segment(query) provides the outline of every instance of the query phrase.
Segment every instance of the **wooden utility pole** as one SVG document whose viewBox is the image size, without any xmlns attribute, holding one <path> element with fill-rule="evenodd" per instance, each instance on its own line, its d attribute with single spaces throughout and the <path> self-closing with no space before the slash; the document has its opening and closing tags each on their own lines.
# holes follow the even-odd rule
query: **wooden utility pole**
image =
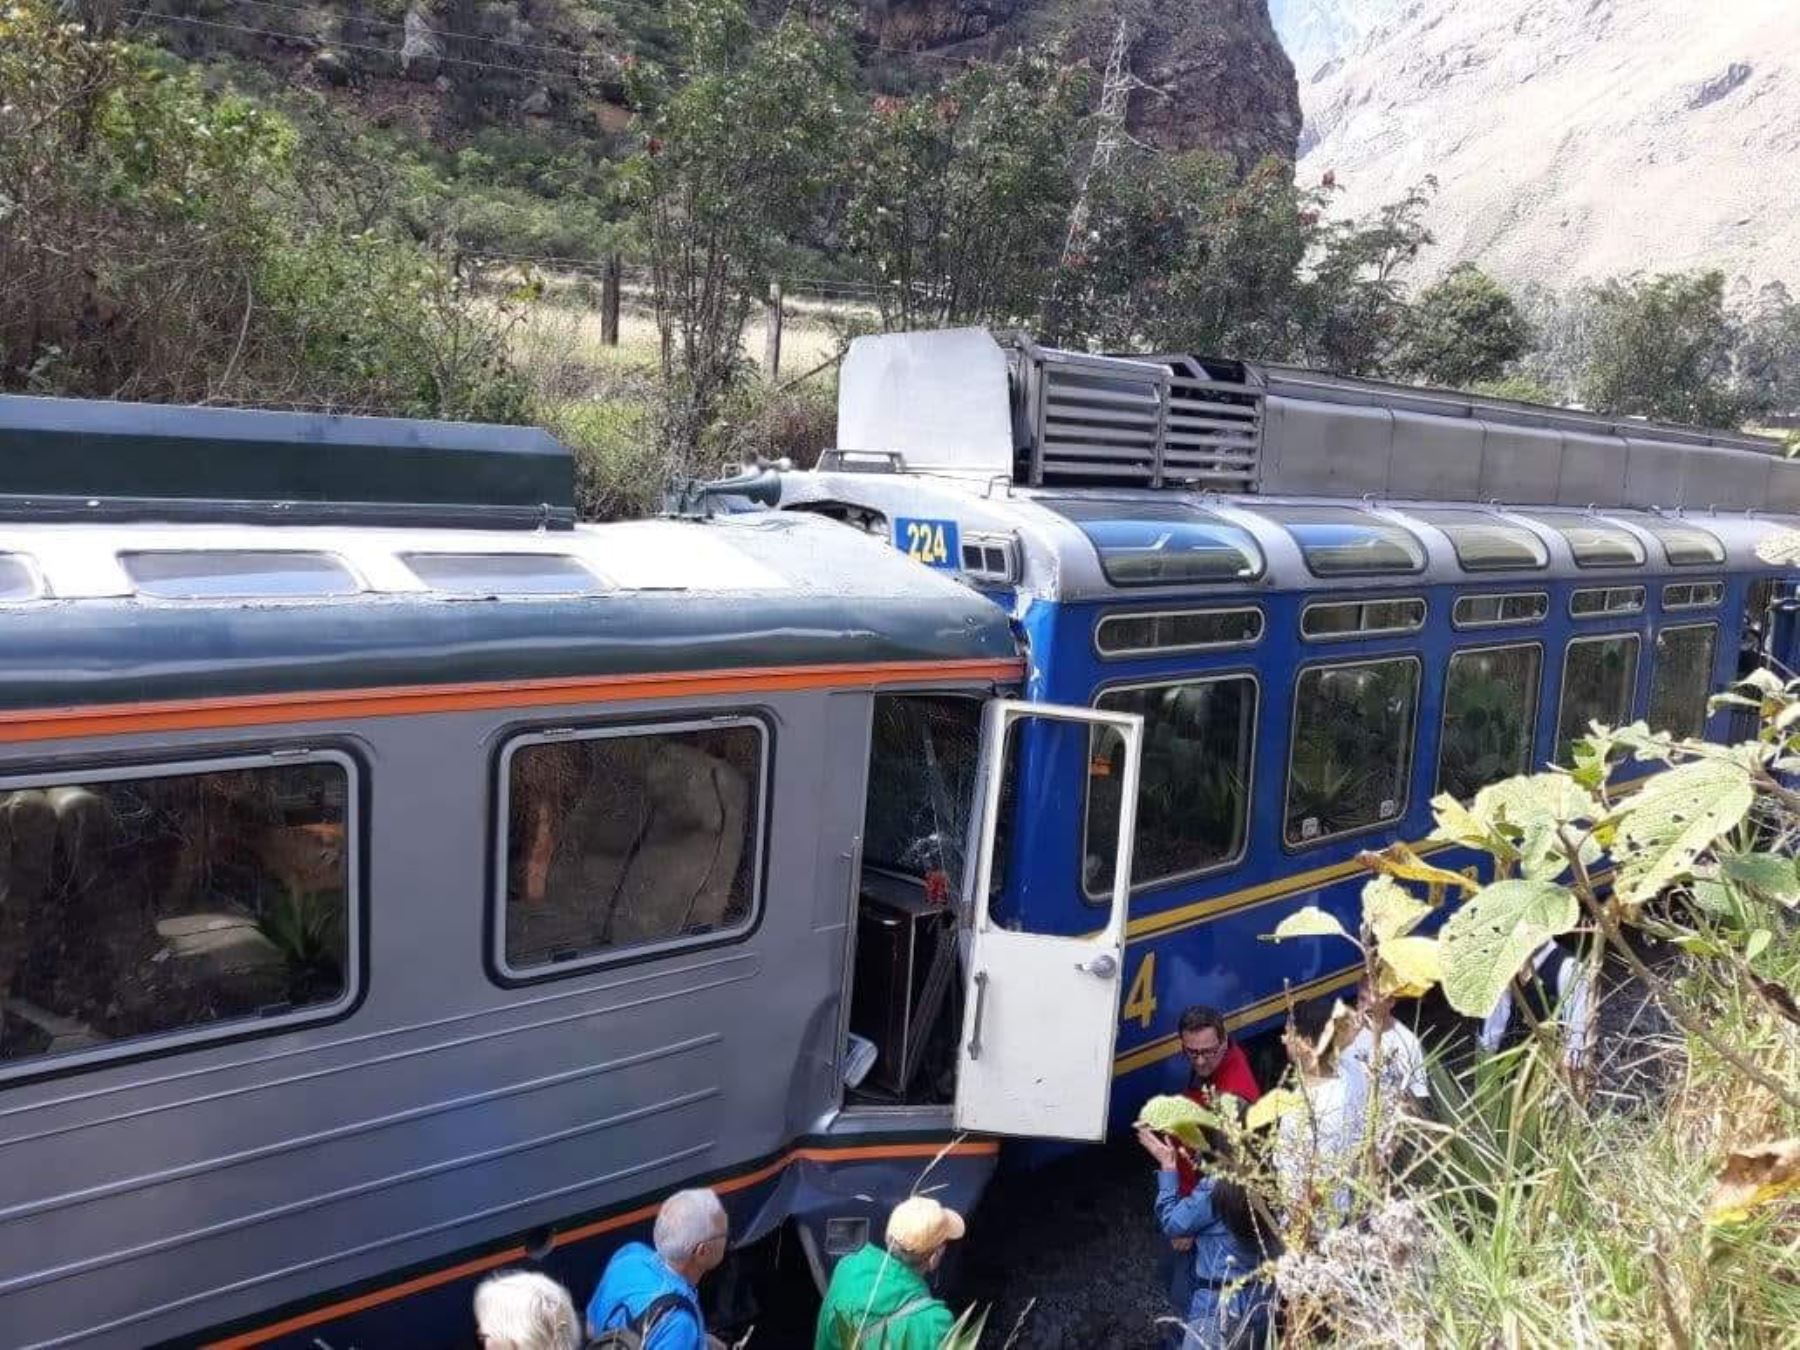
<svg viewBox="0 0 1800 1350">
<path fill-rule="evenodd" d="M 766 309 L 766 325 L 763 373 L 766 380 L 772 383 L 778 379 L 780 363 L 783 317 L 783 293 L 781 283 L 777 281 L 771 284 Z"/>
<path fill-rule="evenodd" d="M 604 345 L 614 347 L 619 345 L 621 266 L 619 255 L 611 254 L 606 259 L 602 273 L 601 317 L 601 340 Z"/>
</svg>

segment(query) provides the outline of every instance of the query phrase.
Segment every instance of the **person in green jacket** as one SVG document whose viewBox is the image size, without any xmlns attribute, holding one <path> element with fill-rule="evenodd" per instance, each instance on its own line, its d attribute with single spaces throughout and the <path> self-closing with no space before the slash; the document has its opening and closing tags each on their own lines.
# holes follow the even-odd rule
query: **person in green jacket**
<svg viewBox="0 0 1800 1350">
<path fill-rule="evenodd" d="M 822 1305 L 813 1350 L 938 1350 L 953 1329 L 954 1319 L 946 1304 L 931 1293 L 926 1280 L 939 1267 L 949 1242 L 962 1238 L 966 1229 L 962 1216 L 928 1197 L 914 1196 L 897 1205 L 888 1218 L 885 1250 L 869 1244 L 842 1259 L 834 1270 Z"/>
</svg>

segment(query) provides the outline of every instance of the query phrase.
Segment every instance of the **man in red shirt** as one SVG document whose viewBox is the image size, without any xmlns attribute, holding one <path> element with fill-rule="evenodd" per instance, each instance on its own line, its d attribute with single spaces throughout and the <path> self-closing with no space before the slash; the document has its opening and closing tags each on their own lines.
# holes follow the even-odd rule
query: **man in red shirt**
<svg viewBox="0 0 1800 1350">
<path fill-rule="evenodd" d="M 1231 1041 L 1223 1015 L 1211 1007 L 1196 1005 L 1184 1010 L 1178 1025 L 1178 1037 L 1191 1072 L 1185 1094 L 1203 1106 L 1214 1106 L 1217 1094 L 1228 1094 L 1238 1098 L 1245 1105 L 1255 1102 L 1261 1094 L 1247 1057 L 1241 1047 Z"/>
</svg>

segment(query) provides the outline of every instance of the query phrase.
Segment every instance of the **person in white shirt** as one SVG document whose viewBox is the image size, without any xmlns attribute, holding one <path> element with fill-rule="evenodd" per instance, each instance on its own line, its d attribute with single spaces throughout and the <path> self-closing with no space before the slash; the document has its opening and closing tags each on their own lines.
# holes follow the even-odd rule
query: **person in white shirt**
<svg viewBox="0 0 1800 1350">
<path fill-rule="evenodd" d="M 1357 1064 L 1371 1083 L 1379 1083 L 1385 1104 L 1416 1110 L 1430 1099 L 1424 1051 L 1416 1034 L 1392 1016 L 1392 1000 L 1380 997 L 1366 979 L 1358 987 L 1357 1004 L 1361 1027 L 1342 1055 L 1344 1062 Z"/>
<path fill-rule="evenodd" d="M 1528 1035 L 1531 1023 L 1517 1010 L 1517 999 L 1522 996 L 1533 1020 L 1540 1024 L 1559 1023 L 1563 1033 L 1563 1066 L 1575 1073 L 1586 1069 L 1592 1042 L 1596 1005 L 1593 982 L 1584 962 L 1553 939 L 1538 949 L 1485 1019 L 1478 1037 L 1481 1047 L 1491 1054 L 1520 1042 Z"/>
<path fill-rule="evenodd" d="M 1351 1207 L 1353 1181 L 1368 1112 L 1369 1083 L 1360 1065 L 1343 1062 L 1332 1046 L 1330 1001 L 1318 1000 L 1295 1007 L 1282 1039 L 1295 1070 L 1305 1106 L 1281 1116 L 1273 1157 L 1281 1197 L 1291 1216 L 1299 1212 L 1318 1212 L 1315 1206 L 1326 1205 L 1340 1220 Z"/>
</svg>

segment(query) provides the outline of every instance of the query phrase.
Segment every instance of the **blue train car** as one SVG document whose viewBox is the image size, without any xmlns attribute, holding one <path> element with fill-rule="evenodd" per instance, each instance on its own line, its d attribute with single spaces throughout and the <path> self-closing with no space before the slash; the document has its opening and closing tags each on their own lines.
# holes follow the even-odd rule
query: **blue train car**
<svg viewBox="0 0 1800 1350">
<path fill-rule="evenodd" d="M 1317 903 L 1354 925 L 1366 873 L 1356 855 L 1402 840 L 1453 869 L 1475 865 L 1475 855 L 1430 843 L 1431 800 L 1554 763 L 1593 719 L 1723 739 L 1744 731 L 1706 703 L 1745 666 L 1795 664 L 1791 573 L 1759 558 L 1757 544 L 1788 528 L 1800 506 L 1800 469 L 1767 440 L 1191 357 L 1098 358 L 962 331 L 866 338 L 853 347 L 841 378 L 839 446 L 814 472 L 779 474 L 782 508 L 827 515 L 886 539 L 926 567 L 953 573 L 1009 609 L 1028 650 L 1027 699 L 1141 716 L 1143 743 L 1127 912 L 1112 913 L 1118 802 L 1132 791 L 1120 744 L 1103 728 L 1082 739 L 1024 736 L 1013 767 L 1010 826 L 1001 824 L 1004 876 L 982 902 L 1011 930 L 1066 937 L 1121 923 L 1124 961 L 1108 973 L 1118 1010 L 1109 1119 L 1123 1125 L 1146 1096 L 1185 1081 L 1174 1022 L 1187 1004 L 1214 1004 L 1247 1033 L 1273 1026 L 1289 999 L 1344 991 L 1355 981 L 1354 951 L 1333 939 L 1261 942 L 1289 911 Z M 974 975 L 1004 992 L 1010 975 L 975 964 Z M 1074 1134 L 1048 1110 L 1040 1134 Z M 1071 1045 L 1096 1031 L 1061 1029 Z"/>
</svg>

